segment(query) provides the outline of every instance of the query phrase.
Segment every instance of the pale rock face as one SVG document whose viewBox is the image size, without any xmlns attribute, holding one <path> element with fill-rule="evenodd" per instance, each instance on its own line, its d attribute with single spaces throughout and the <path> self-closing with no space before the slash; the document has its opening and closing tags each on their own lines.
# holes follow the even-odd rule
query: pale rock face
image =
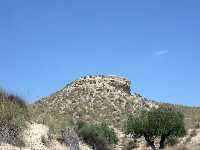
<svg viewBox="0 0 200 150">
<path fill-rule="evenodd" d="M 70 150 L 70 148 L 64 145 L 59 143 L 59 142 L 55 140 L 51 141 L 48 146 L 45 146 L 42 142 L 42 138 L 48 138 L 47 135 L 48 137 L 49 128 L 46 126 L 41 124 L 33 123 L 27 123 L 27 129 L 23 131 L 22 135 L 24 143 L 25 143 L 25 147 L 20 148 L 20 147 L 13 146 L 5 143 L 0 145 L 0 150 Z M 85 144 L 83 143 L 79 143 L 80 145 L 81 150 L 91 150 L 91 148 Z"/>
<path fill-rule="evenodd" d="M 9 145 L 11 144 L 4 143 L 2 144 L 0 144 L 0 150 L 20 150 L 20 148 L 15 146 Z M 22 149 L 25 150 L 30 150 L 28 149 Z"/>
<path fill-rule="evenodd" d="M 192 136 L 190 140 L 187 144 L 187 146 L 191 148 L 191 150 L 199 150 L 200 148 L 200 129 L 196 129 L 195 131 L 196 135 Z"/>
<path fill-rule="evenodd" d="M 194 143 L 200 145 L 200 129 L 197 129 L 196 132 L 196 136 L 192 137 L 191 139 L 191 143 Z"/>
<path fill-rule="evenodd" d="M 83 150 L 92 150 L 92 148 L 85 144 L 80 144 L 80 149 Z"/>
<path fill-rule="evenodd" d="M 41 139 L 44 135 L 45 138 L 47 138 L 47 134 L 49 130 L 47 126 L 40 124 L 32 123 L 28 123 L 28 129 L 24 131 L 23 136 L 24 141 L 23 139 L 24 143 L 25 141 L 25 146 L 31 148 L 43 149 L 43 150 L 47 149 L 43 144 L 41 140 Z"/>
</svg>

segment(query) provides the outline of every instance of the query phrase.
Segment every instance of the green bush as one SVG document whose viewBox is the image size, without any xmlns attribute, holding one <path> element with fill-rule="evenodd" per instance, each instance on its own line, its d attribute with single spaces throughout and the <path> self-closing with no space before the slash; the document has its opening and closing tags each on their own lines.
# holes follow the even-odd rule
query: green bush
<svg viewBox="0 0 200 150">
<path fill-rule="evenodd" d="M 3 142 L 16 145 L 19 144 L 21 145 L 21 141 L 19 140 L 19 136 L 22 129 L 26 127 L 25 121 L 28 119 L 28 110 L 26 105 L 24 101 L 19 97 L 11 94 L 7 94 L 6 92 L 2 91 L 0 91 L 0 133 L 0 142 Z"/>
<path fill-rule="evenodd" d="M 114 131 L 115 130 L 109 127 L 108 126 L 107 124 L 103 123 L 99 124 L 101 125 L 97 125 L 97 132 L 98 132 L 100 136 L 104 137 L 108 142 L 110 144 L 117 144 L 118 140 L 118 139 Z"/>
<path fill-rule="evenodd" d="M 111 148 L 113 144 L 117 144 L 118 140 L 116 134 L 113 129 L 109 127 L 104 123 L 94 125 L 81 122 L 80 121 L 77 125 L 77 127 L 78 131 L 77 131 L 79 135 L 83 140 L 85 142 L 91 146 L 95 149 L 98 150 L 103 150 L 101 149 L 107 150 L 111 149 Z"/>
<path fill-rule="evenodd" d="M 134 115 L 129 116 L 125 128 L 126 134 L 130 134 L 138 137 L 143 136 L 144 136 L 147 143 L 153 148 L 151 149 L 156 149 L 154 143 L 155 138 L 160 137 L 161 139 L 160 144 L 160 148 L 162 149 L 164 148 L 164 144 L 166 140 L 169 136 L 174 137 L 179 137 L 185 135 L 184 121 L 184 117 L 181 113 L 176 111 L 171 108 L 167 107 L 161 107 L 157 109 L 153 109 L 149 111 L 143 111 L 137 115 L 133 116 Z"/>
</svg>

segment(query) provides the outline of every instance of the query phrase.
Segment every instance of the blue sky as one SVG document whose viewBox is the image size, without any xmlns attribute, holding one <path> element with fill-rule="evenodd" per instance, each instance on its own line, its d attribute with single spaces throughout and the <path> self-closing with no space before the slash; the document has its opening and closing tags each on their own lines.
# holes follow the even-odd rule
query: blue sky
<svg viewBox="0 0 200 150">
<path fill-rule="evenodd" d="M 169 0 L 165 1 L 157 0 L 142 0 L 138 1 L 128 0 L 124 1 L 112 0 L 103 0 L 99 1 L 89 0 L 59 0 L 55 1 L 51 0 L 35 0 L 31 1 L 23 0 L 0 0 L 0 66 L 1 70 L 0 77 L 0 87 L 17 94 L 32 102 L 50 94 L 62 88 L 69 82 L 83 75 L 98 74 L 103 74 L 107 75 L 112 74 L 124 76 L 128 78 L 132 81 L 132 91 L 140 93 L 149 98 L 164 102 L 200 106 L 200 18 L 200 1 L 196 0 L 191 1 L 185 0 Z"/>
</svg>

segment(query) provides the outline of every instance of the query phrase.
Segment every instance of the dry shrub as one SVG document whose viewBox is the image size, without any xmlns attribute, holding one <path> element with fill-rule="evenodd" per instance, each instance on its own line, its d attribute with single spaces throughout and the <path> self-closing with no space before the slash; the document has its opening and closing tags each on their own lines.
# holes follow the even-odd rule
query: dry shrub
<svg viewBox="0 0 200 150">
<path fill-rule="evenodd" d="M 74 130 L 75 129 L 66 128 L 64 129 L 62 129 L 61 132 L 62 138 L 64 143 L 70 147 L 70 150 L 80 150 L 79 145 L 79 138 L 77 134 Z"/>
<path fill-rule="evenodd" d="M 6 143 L 15 145 L 20 146 L 22 145 L 22 141 L 20 141 L 20 134 L 21 132 L 26 126 L 25 122 L 28 118 L 28 110 L 27 106 L 24 101 L 24 100 L 19 97 L 12 94 L 9 94 L 3 91 L 0 91 L 0 134 L 0 143 Z"/>
</svg>

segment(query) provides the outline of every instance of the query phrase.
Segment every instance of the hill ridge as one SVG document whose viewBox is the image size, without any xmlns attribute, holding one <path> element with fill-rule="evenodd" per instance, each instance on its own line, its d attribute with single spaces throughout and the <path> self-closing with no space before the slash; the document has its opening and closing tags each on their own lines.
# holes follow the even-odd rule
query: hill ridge
<svg viewBox="0 0 200 150">
<path fill-rule="evenodd" d="M 100 75 L 95 76 L 89 75 L 91 76 L 84 76 L 77 80 L 75 80 L 68 84 L 62 89 L 47 97 L 42 98 L 41 100 L 34 104 L 35 105 L 40 108 L 41 112 L 40 115 L 46 113 L 66 114 L 66 113 L 71 117 L 73 121 L 80 120 L 88 121 L 93 122 L 105 121 L 117 126 L 120 124 L 122 125 L 122 121 L 124 120 L 127 113 L 133 113 L 141 109 L 147 109 L 158 106 L 151 101 L 147 101 L 144 97 L 137 95 L 131 95 L 131 81 L 126 78 L 112 75 L 108 76 Z"/>
</svg>

